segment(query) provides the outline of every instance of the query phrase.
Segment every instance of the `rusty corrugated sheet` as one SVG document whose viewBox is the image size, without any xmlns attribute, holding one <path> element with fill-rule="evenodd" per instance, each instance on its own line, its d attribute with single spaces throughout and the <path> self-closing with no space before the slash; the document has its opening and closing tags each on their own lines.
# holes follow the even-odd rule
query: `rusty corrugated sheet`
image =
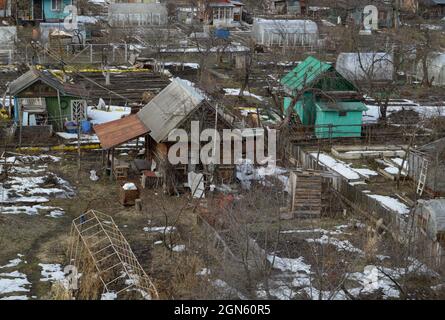
<svg viewBox="0 0 445 320">
<path fill-rule="evenodd" d="M 130 115 L 130 116 L 120 119 L 102 124 L 96 125 L 93 127 L 100 141 L 101 145 L 103 149 L 108 149 L 113 148 L 119 145 L 137 138 L 150 132 L 149 131 L 136 115 Z"/>
</svg>

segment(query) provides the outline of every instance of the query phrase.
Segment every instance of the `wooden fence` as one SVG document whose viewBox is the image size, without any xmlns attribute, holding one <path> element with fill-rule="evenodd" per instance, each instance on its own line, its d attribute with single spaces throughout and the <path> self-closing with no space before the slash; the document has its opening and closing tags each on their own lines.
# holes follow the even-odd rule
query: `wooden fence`
<svg viewBox="0 0 445 320">
<path fill-rule="evenodd" d="M 118 64 L 126 64 L 130 56 L 133 47 L 126 43 L 118 43 L 116 44 L 88 44 L 84 45 L 76 44 L 70 44 L 59 46 L 51 46 L 49 49 L 53 52 L 57 53 L 66 63 L 85 64 Z M 45 50 L 38 59 L 41 64 L 53 63 L 58 62 L 50 55 L 48 55 Z"/>
<path fill-rule="evenodd" d="M 443 258 L 445 255 L 445 250 L 440 246 L 438 242 L 432 239 L 419 228 L 413 220 L 413 211 L 410 212 L 410 218 L 406 219 L 397 212 L 391 210 L 382 205 L 382 203 L 359 190 L 353 185 L 351 185 L 347 179 L 333 172 L 334 176 L 332 179 L 332 188 L 335 190 L 357 209 L 376 219 L 383 219 L 384 224 L 392 234 L 394 238 L 402 242 L 406 243 L 415 239 L 417 247 L 422 249 L 418 250 L 423 258 L 423 262 L 429 266 L 434 268 L 438 268 L 445 263 Z M 291 144 L 286 151 L 287 155 L 292 157 L 292 159 L 297 165 L 307 169 L 315 169 L 323 171 L 331 171 L 329 168 L 317 162 L 316 157 L 306 152 L 299 145 Z"/>
</svg>

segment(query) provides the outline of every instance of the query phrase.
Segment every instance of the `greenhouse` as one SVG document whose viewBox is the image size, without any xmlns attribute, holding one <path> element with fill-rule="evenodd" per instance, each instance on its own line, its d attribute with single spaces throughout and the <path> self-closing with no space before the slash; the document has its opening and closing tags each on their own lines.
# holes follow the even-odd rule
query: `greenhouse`
<svg viewBox="0 0 445 320">
<path fill-rule="evenodd" d="M 428 80 L 432 82 L 430 83 L 435 86 L 445 86 L 445 53 L 436 53 L 429 56 L 427 60 L 428 72 Z M 423 71 L 422 62 L 419 62 L 417 69 L 417 78 L 420 82 L 423 78 Z"/>
<path fill-rule="evenodd" d="M 363 81 L 367 80 L 378 81 L 392 81 L 394 72 L 393 57 L 391 53 L 381 52 L 363 52 L 361 53 L 340 53 L 337 59 L 336 66 L 336 70 L 344 77 L 350 81 Z"/>
<path fill-rule="evenodd" d="M 316 23 L 310 20 L 278 20 L 256 19 L 254 21 L 252 33 L 257 44 L 268 46 L 313 46 L 317 44 L 318 40 L 318 27 Z"/>
</svg>

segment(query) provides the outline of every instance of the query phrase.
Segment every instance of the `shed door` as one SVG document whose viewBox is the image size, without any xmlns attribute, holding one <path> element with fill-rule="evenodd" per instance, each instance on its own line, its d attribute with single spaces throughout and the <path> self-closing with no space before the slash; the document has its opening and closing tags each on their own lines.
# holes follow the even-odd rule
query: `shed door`
<svg viewBox="0 0 445 320">
<path fill-rule="evenodd" d="M 71 109 L 72 121 L 79 121 L 83 120 L 87 118 L 87 108 L 86 101 L 84 100 L 71 100 Z"/>
</svg>

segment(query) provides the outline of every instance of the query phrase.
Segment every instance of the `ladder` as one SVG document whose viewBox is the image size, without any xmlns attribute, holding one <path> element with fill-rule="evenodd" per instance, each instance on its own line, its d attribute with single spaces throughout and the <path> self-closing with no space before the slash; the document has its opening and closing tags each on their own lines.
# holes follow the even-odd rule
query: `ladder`
<svg viewBox="0 0 445 320">
<path fill-rule="evenodd" d="M 420 197 L 422 195 L 424 190 L 427 177 L 428 167 L 428 160 L 424 158 L 423 157 L 422 162 L 421 170 L 420 174 L 417 189 L 417 193 Z"/>
</svg>

